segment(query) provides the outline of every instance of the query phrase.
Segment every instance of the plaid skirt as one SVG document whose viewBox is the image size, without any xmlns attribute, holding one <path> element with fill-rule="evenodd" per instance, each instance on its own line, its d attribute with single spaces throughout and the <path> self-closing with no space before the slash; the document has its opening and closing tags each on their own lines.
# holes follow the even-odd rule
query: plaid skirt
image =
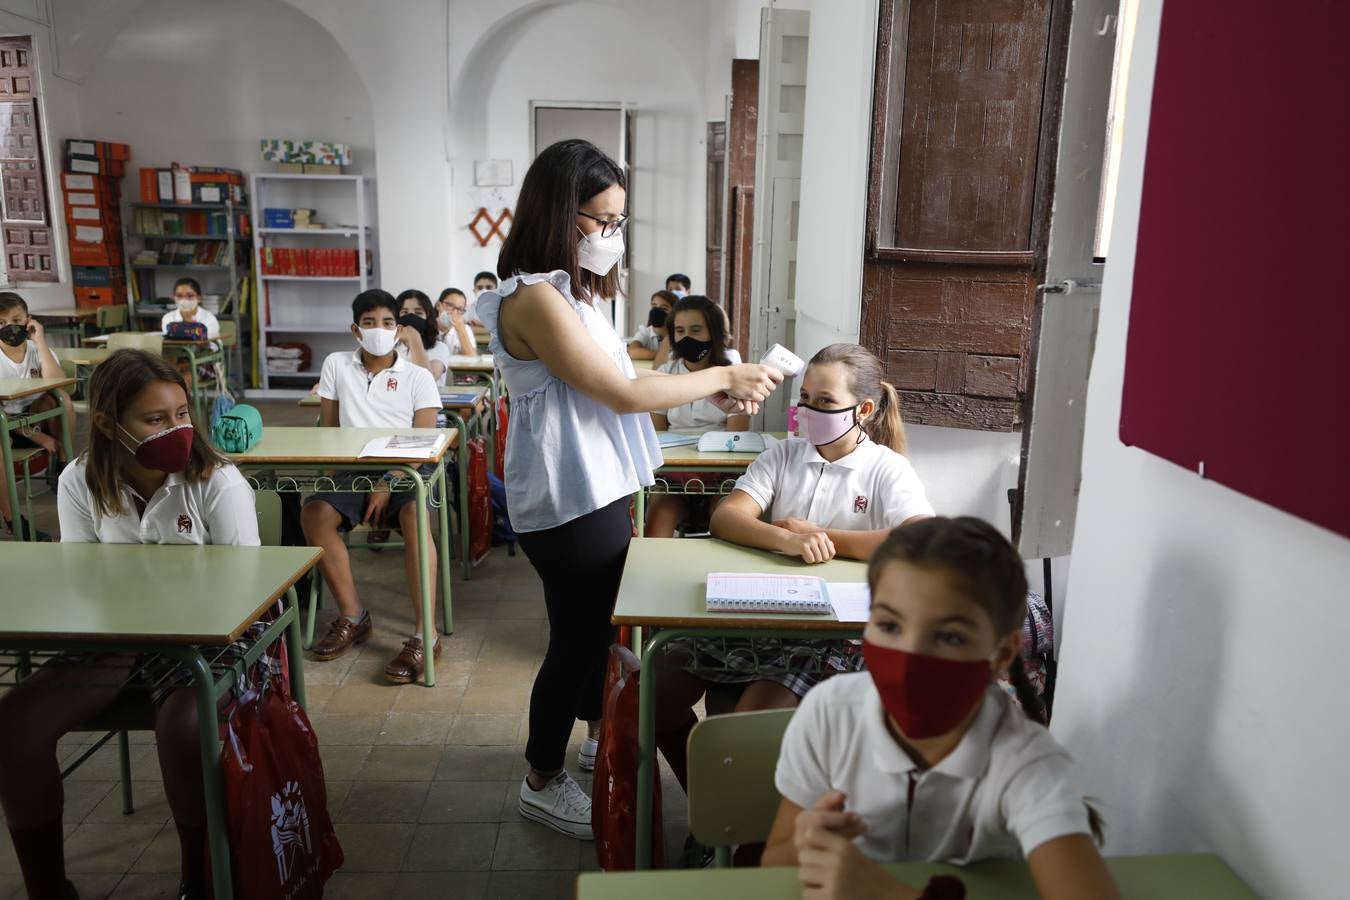
<svg viewBox="0 0 1350 900">
<path fill-rule="evenodd" d="M 800 698 L 821 681 L 835 674 L 863 670 L 863 660 L 860 641 L 843 639 L 820 639 L 798 640 L 775 638 L 676 638 L 661 648 L 669 662 L 709 682 L 731 684 L 743 684 L 761 680 L 782 684 Z"/>
</svg>

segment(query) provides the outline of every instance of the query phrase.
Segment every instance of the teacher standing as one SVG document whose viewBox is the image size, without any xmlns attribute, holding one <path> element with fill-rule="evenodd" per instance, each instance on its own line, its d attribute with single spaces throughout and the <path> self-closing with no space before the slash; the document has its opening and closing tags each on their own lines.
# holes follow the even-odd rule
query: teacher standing
<svg viewBox="0 0 1350 900">
<path fill-rule="evenodd" d="M 648 413 L 711 397 L 726 408 L 752 410 L 771 393 L 782 375 L 762 365 L 734 365 L 677 376 L 635 371 L 620 337 L 593 303 L 619 294 L 617 265 L 624 252 L 627 189 L 621 168 L 590 142 L 567 139 L 541 152 L 524 177 L 511 230 L 498 257 L 499 287 L 480 296 L 476 311 L 492 336 L 490 346 L 510 395 L 512 420 L 505 475 L 510 520 L 520 544 L 542 581 L 550 628 L 549 644 L 532 689 L 526 757 L 530 769 L 521 786 L 519 808 L 524 816 L 575 838 L 591 839 L 591 800 L 564 768 L 567 743 L 575 720 L 587 720 L 590 729 L 577 760 L 582 769 L 593 769 L 601 716 L 604 672 L 613 630 L 610 620 L 632 531 L 629 504 L 633 493 L 650 484 L 663 456 Z"/>
</svg>

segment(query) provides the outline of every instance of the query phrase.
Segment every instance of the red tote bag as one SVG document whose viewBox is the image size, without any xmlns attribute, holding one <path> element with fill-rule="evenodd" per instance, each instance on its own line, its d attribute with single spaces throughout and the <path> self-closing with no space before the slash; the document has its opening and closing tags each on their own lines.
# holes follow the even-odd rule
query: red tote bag
<svg viewBox="0 0 1350 900">
<path fill-rule="evenodd" d="M 640 661 L 626 646 L 612 645 L 606 676 L 602 728 L 593 780 L 592 825 L 598 864 L 604 871 L 633 870 L 635 863 L 637 795 L 638 733 L 638 693 Z M 653 778 L 652 819 L 652 860 L 655 869 L 664 867 L 660 778 Z"/>
<path fill-rule="evenodd" d="M 306 713 L 275 679 L 268 690 L 247 692 L 229 715 L 222 761 L 236 896 L 253 900 L 321 900 L 326 881 L 345 859 L 327 809 L 325 780 L 316 738 Z"/>
</svg>

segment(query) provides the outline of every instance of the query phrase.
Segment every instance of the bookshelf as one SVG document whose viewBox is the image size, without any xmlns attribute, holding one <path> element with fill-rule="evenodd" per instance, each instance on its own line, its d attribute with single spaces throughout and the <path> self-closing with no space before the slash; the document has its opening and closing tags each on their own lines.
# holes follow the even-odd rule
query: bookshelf
<svg viewBox="0 0 1350 900">
<path fill-rule="evenodd" d="M 333 351 L 356 348 L 350 334 L 350 303 L 358 293 L 376 285 L 373 181 L 361 175 L 304 175 L 258 173 L 251 176 L 252 219 L 255 225 L 254 268 L 260 302 L 257 347 L 262 390 L 280 397 L 298 391 L 307 391 L 318 380 L 323 359 Z M 301 343 L 309 346 L 309 366 L 301 371 L 284 371 L 268 362 L 267 346 Z M 266 209 L 312 209 L 317 227 L 274 227 L 268 223 Z"/>
<path fill-rule="evenodd" d="M 132 276 L 132 293 L 129 299 L 133 320 L 147 330 L 158 330 L 160 318 L 172 308 L 172 284 L 180 277 L 195 277 L 202 285 L 203 305 L 224 321 L 232 321 L 238 338 L 231 351 L 230 380 L 237 391 L 246 383 L 246 360 L 250 359 L 253 343 L 247 320 L 241 316 L 241 288 L 249 260 L 250 224 L 246 208 L 227 198 L 224 204 L 130 203 L 131 214 L 123 223 L 128 268 Z"/>
</svg>

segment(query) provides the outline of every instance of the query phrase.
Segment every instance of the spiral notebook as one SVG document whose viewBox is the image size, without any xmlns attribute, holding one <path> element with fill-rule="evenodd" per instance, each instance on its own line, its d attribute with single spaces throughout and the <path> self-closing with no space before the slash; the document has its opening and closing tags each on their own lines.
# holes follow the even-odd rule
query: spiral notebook
<svg viewBox="0 0 1350 900">
<path fill-rule="evenodd" d="M 825 582 L 818 577 L 743 573 L 710 573 L 707 578 L 706 607 L 709 612 L 758 612 L 829 615 L 833 612 Z"/>
</svg>

